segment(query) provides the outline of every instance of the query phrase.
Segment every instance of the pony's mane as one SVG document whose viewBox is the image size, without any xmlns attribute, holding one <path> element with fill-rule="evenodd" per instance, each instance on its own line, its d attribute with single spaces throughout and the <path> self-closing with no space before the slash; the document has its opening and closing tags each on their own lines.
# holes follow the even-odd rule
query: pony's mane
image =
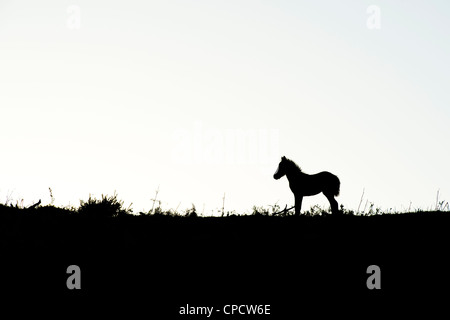
<svg viewBox="0 0 450 320">
<path fill-rule="evenodd" d="M 302 172 L 301 168 L 296 164 L 293 160 L 286 158 L 286 160 L 285 160 L 288 164 L 290 167 L 294 168 L 300 172 Z"/>
</svg>

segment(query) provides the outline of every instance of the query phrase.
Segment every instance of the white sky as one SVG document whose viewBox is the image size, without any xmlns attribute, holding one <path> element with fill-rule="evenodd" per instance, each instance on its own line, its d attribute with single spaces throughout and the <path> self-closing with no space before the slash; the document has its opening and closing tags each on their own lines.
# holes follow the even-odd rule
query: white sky
<svg viewBox="0 0 450 320">
<path fill-rule="evenodd" d="M 48 187 L 52 187 L 57 205 L 78 205 L 80 199 L 117 192 L 127 206 L 131 201 L 135 212 L 151 209 L 155 190 L 159 187 L 163 208 L 187 209 L 193 202 L 199 211 L 208 214 L 222 207 L 222 196 L 226 193 L 225 210 L 250 211 L 253 205 L 294 204 L 286 179 L 275 181 L 272 176 L 282 155 L 292 158 L 307 174 L 328 170 L 341 178 L 341 194 L 337 201 L 352 209 L 357 208 L 364 187 L 365 199 L 383 208 L 428 208 L 433 208 L 438 188 L 442 200 L 450 200 L 449 142 L 450 96 L 450 3 L 446 1 L 252 1 L 144 1 L 78 0 L 0 1 L 0 203 L 10 198 L 30 204 L 41 198 L 44 204 L 50 203 Z M 380 29 L 371 30 L 365 25 L 371 14 L 366 11 L 370 4 L 378 6 L 381 12 Z M 324 196 L 305 198 L 303 210 L 315 204 L 328 205 Z"/>
</svg>

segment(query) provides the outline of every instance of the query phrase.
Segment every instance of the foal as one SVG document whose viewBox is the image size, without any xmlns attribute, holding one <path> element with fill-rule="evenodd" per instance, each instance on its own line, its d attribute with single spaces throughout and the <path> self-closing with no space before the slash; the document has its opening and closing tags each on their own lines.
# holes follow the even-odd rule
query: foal
<svg viewBox="0 0 450 320">
<path fill-rule="evenodd" d="M 283 156 L 276 172 L 273 177 L 277 180 L 286 175 L 291 190 L 294 194 L 295 200 L 295 214 L 299 215 L 300 213 L 302 202 L 304 196 L 310 196 L 318 194 L 321 192 L 325 195 L 329 202 L 333 214 L 339 214 L 338 204 L 334 197 L 339 195 L 340 183 L 338 177 L 326 171 L 311 175 L 302 172 L 299 166 L 289 159 Z"/>
</svg>

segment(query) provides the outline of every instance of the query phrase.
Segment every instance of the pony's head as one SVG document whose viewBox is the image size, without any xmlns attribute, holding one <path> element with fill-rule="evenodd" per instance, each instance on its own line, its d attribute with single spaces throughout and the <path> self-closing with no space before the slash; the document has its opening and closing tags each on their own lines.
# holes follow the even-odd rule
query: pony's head
<svg viewBox="0 0 450 320">
<path fill-rule="evenodd" d="M 276 171 L 273 176 L 275 180 L 276 179 L 277 180 L 284 176 L 286 173 L 286 169 L 288 161 L 286 157 L 284 155 L 281 159 L 281 160 Z"/>
<path fill-rule="evenodd" d="M 301 170 L 299 166 L 295 164 L 292 160 L 288 159 L 284 156 L 283 156 L 273 177 L 277 180 L 281 178 L 285 175 L 290 172 L 301 172 Z"/>
</svg>

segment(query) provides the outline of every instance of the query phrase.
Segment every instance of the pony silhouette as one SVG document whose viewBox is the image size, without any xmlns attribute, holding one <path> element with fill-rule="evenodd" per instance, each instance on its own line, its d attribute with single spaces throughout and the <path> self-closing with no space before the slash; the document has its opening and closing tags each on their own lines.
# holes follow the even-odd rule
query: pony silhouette
<svg viewBox="0 0 450 320">
<path fill-rule="evenodd" d="M 283 156 L 277 170 L 273 176 L 277 180 L 286 175 L 291 190 L 294 194 L 295 200 L 295 214 L 299 215 L 300 213 L 303 197 L 316 195 L 322 192 L 328 200 L 333 214 L 339 214 L 338 204 L 334 197 L 339 195 L 340 187 L 340 182 L 338 177 L 329 172 L 326 171 L 311 175 L 304 173 L 296 163 L 289 159 Z"/>
</svg>

